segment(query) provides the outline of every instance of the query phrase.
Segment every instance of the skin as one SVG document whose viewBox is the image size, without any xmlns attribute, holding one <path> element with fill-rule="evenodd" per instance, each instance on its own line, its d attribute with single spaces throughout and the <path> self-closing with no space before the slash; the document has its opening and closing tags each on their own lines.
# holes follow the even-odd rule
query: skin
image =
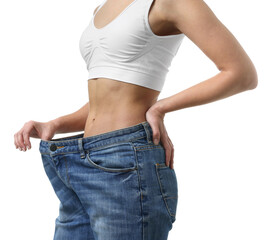
<svg viewBox="0 0 276 240">
<path fill-rule="evenodd" d="M 21 148 L 24 152 L 27 146 L 31 146 L 29 137 L 40 138 L 48 141 L 57 133 L 64 133 L 84 130 L 84 137 L 91 136 L 134 125 L 146 120 L 148 121 L 153 130 L 153 138 L 162 142 L 166 153 L 166 164 L 172 168 L 174 163 L 174 147 L 169 137 L 164 124 L 164 118 L 166 113 L 189 107 L 205 104 L 225 98 L 244 91 L 251 90 L 257 87 L 258 79 L 256 70 L 251 60 L 237 40 L 232 34 L 220 21 L 204 1 L 198 0 L 155 0 L 150 9 L 148 18 L 152 31 L 159 36 L 183 33 L 201 49 L 217 67 L 220 72 L 216 75 L 169 97 L 157 100 L 160 92 L 140 86 L 104 78 L 92 79 L 88 81 L 89 101 L 79 110 L 71 114 L 46 122 L 28 121 L 14 136 L 14 141 L 16 148 Z M 123 1 L 108 0 L 95 16 L 94 23 L 97 28 L 103 27 L 109 23 L 134 0 Z"/>
</svg>

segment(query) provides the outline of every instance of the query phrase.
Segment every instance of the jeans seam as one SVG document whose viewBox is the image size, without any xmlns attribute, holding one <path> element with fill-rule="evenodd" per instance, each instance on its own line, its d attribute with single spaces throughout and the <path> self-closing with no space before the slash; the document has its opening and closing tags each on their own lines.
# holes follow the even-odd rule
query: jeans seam
<svg viewBox="0 0 276 240">
<path fill-rule="evenodd" d="M 145 130 L 147 137 L 147 141 L 148 143 L 152 143 L 151 139 L 150 138 L 150 133 L 147 125 L 145 124 L 143 124 L 143 126 Z"/>
<path fill-rule="evenodd" d="M 62 154 L 66 154 L 79 153 L 79 150 L 75 150 L 77 151 L 64 152 L 56 153 L 52 154 L 54 153 L 48 153 L 44 155 L 49 155 L 54 156 Z"/>
<path fill-rule="evenodd" d="M 65 159 L 66 173 L 68 185 L 69 185 L 72 190 L 72 186 L 71 186 L 68 172 L 68 167 L 67 160 L 65 157 Z"/>
<path fill-rule="evenodd" d="M 145 223 L 144 219 L 143 204 L 143 196 L 141 186 L 141 181 L 140 170 L 138 166 L 139 166 L 137 154 L 136 148 L 132 142 L 131 144 L 133 148 L 136 162 L 137 170 L 138 181 L 140 196 L 140 204 L 142 219 L 142 240 L 144 240 L 145 236 L 144 238 L 144 231 L 145 233 L 144 226 L 144 221 Z"/>
<path fill-rule="evenodd" d="M 145 150 L 158 149 L 162 148 L 160 149 L 163 149 L 163 146 L 159 145 L 161 146 L 157 145 L 153 145 L 155 146 L 138 146 L 134 148 L 138 151 L 142 150 L 140 151 Z"/>
<path fill-rule="evenodd" d="M 60 174 L 57 168 L 54 158 L 51 156 L 51 161 L 52 161 L 54 166 L 52 167 L 54 167 L 54 171 L 55 171 L 58 177 L 63 183 L 65 186 L 70 187 L 67 185 L 69 184 L 65 182 L 65 181 Z"/>
</svg>

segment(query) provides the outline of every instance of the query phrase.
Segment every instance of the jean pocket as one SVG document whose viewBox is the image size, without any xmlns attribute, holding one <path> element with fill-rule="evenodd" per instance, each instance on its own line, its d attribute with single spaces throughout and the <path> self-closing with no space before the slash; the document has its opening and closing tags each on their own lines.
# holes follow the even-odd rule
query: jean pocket
<svg viewBox="0 0 276 240">
<path fill-rule="evenodd" d="M 156 173 L 158 180 L 162 197 L 163 199 L 172 223 L 175 221 L 178 199 L 178 187 L 176 175 L 174 170 L 169 167 L 164 164 L 166 163 L 156 163 L 155 165 L 156 169 Z"/>
<path fill-rule="evenodd" d="M 123 143 L 122 143 L 110 145 L 95 149 L 92 149 L 88 150 L 86 159 L 89 165 L 104 171 L 111 172 L 126 172 L 133 171 L 137 169 L 136 158 L 135 152 L 133 147 L 131 143 L 127 142 Z"/>
</svg>

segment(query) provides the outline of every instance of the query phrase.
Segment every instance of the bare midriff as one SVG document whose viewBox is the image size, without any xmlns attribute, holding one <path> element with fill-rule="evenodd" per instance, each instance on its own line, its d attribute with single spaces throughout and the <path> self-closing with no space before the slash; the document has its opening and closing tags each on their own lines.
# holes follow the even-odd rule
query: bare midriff
<svg viewBox="0 0 276 240">
<path fill-rule="evenodd" d="M 116 80 L 104 78 L 88 79 L 89 105 L 89 113 L 86 121 L 83 138 L 96 135 L 132 126 L 147 120 L 145 115 L 147 111 L 157 100 L 160 92 L 149 88 Z"/>
</svg>

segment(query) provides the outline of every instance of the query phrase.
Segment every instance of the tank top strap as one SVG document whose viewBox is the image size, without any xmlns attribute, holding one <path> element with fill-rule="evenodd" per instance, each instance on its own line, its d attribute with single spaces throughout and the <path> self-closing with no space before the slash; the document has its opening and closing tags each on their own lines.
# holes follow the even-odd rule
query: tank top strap
<svg viewBox="0 0 276 240">
<path fill-rule="evenodd" d="M 154 1 L 155 0 L 139 0 L 142 2 L 141 11 L 141 16 L 143 19 L 144 23 L 146 26 L 146 27 L 150 29 L 149 23 L 148 20 L 149 11 Z"/>
</svg>

